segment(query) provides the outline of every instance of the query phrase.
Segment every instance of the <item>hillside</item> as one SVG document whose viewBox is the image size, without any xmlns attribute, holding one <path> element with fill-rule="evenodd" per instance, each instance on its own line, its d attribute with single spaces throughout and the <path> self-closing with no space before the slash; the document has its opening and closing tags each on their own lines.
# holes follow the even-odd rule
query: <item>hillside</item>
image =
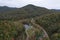
<svg viewBox="0 0 60 40">
<path fill-rule="evenodd" d="M 5 6 L 0 6 L 0 13 L 3 13 L 9 11 L 16 10 L 18 8 L 14 8 Z"/>
<path fill-rule="evenodd" d="M 24 7 L 15 9 L 15 8 L 3 7 L 0 9 L 0 13 L 1 11 L 0 15 L 0 19 L 10 19 L 8 20 L 13 19 L 11 20 L 17 19 L 21 19 L 30 18 L 38 16 L 45 14 L 51 13 L 51 11 L 49 9 L 41 7 L 38 7 L 30 4 L 25 6 Z"/>
<path fill-rule="evenodd" d="M 49 40 L 49 37 L 44 35 L 46 35 L 45 32 L 39 27 L 38 29 L 37 25 L 33 24 L 35 23 L 31 24 L 29 21 L 28 24 L 24 24 L 19 21 L 21 20 L 17 21 L 11 21 L 3 20 L 5 21 L 0 21 L 0 40 L 39 40 L 40 38 L 44 40 Z M 28 28 L 26 28 L 26 25 L 28 25 Z M 26 22 L 28 21 L 30 20 L 26 20 Z"/>
<path fill-rule="evenodd" d="M 36 20 L 37 24 L 41 25 L 47 32 L 51 39 L 52 40 L 60 40 L 60 13 L 54 13 L 52 14 L 44 15 L 37 19 Z"/>
<path fill-rule="evenodd" d="M 41 39 L 41 40 L 60 40 L 60 11 L 59 10 L 55 10 L 55 9 L 53 10 L 53 9 L 50 10 L 50 9 L 44 8 L 44 7 L 38 7 L 38 6 L 35 6 L 30 4 L 20 8 L 11 8 L 11 7 L 7 7 L 8 6 L 0 7 L 0 40 L 40 40 Z M 31 20 L 33 20 L 32 22 Z M 29 28 L 27 29 L 27 28 Z M 28 27 L 27 27 L 28 26 Z M 47 36 L 46 36 L 47 35 Z M 42 39 L 41 38 L 42 38 Z"/>
</svg>

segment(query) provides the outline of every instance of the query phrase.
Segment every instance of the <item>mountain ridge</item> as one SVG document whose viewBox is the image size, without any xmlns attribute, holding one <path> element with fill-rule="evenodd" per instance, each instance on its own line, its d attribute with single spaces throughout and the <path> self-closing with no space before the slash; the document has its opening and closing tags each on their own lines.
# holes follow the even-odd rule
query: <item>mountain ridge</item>
<svg viewBox="0 0 60 40">
<path fill-rule="evenodd" d="M 9 11 L 11 11 L 24 8 L 29 8 L 33 9 L 38 8 L 42 8 L 54 11 L 54 12 L 57 11 L 55 12 L 60 12 L 60 9 L 50 9 L 43 7 L 36 6 L 36 5 L 35 5 L 30 4 L 26 5 L 20 8 L 14 7 L 2 6 L 0 6 L 0 12 Z"/>
<path fill-rule="evenodd" d="M 23 6 L 25 7 L 17 8 L 10 8 L 5 6 L 5 8 L 1 8 L 0 11 L 0 19 L 21 19 L 30 18 L 43 15 L 45 14 L 49 14 L 53 12 L 52 11 L 46 8 L 42 7 L 40 7 L 29 4 L 30 5 Z"/>
</svg>

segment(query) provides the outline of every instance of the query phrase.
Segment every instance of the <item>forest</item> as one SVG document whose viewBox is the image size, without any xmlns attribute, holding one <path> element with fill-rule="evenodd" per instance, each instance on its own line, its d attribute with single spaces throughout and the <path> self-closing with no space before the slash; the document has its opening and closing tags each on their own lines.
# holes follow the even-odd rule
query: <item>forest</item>
<svg viewBox="0 0 60 40">
<path fill-rule="evenodd" d="M 31 19 L 34 19 L 35 23 L 39 25 L 46 31 L 48 36 L 47 38 L 45 37 L 43 38 L 43 40 L 60 40 L 60 10 L 55 10 L 55 9 L 48 9 L 43 7 L 38 7 L 30 4 L 23 7 L 22 8 L 10 8 L 10 7 L 7 7 L 8 6 L 0 7 L 0 40 L 26 40 L 26 38 L 28 38 L 28 40 L 40 40 L 38 38 L 41 37 L 41 35 L 43 35 L 45 33 L 41 30 L 41 28 L 40 29 L 39 28 L 31 23 Z M 24 24 L 27 24 L 31 26 L 34 26 L 32 28 L 29 28 L 29 30 L 26 31 L 25 27 L 24 27 Z M 28 33 L 29 36 L 29 38 L 27 36 L 26 32 Z M 34 31 L 34 33 L 31 32 Z M 34 36 L 33 34 L 35 34 Z M 34 38 L 32 39 L 32 37 Z M 25 20 L 27 20 L 25 21 Z M 35 38 L 37 38 L 35 39 Z M 43 37 L 43 36 L 42 36 Z M 48 38 L 49 37 L 49 38 Z"/>
</svg>

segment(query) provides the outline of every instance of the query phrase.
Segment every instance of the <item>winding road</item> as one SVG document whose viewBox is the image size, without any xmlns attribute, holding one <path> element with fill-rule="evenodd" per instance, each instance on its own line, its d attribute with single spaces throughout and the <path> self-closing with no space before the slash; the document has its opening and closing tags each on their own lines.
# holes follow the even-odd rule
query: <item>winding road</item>
<svg viewBox="0 0 60 40">
<path fill-rule="evenodd" d="M 37 24 L 36 24 L 34 19 L 31 20 L 32 25 L 34 25 L 36 27 L 40 28 L 44 33 L 44 37 L 45 37 L 49 38 L 47 39 L 50 40 L 48 35 L 44 28 Z"/>
<path fill-rule="evenodd" d="M 34 19 L 33 18 L 30 20 L 32 25 L 34 26 L 32 27 L 36 27 L 40 29 L 44 32 L 44 36 L 42 36 L 48 38 L 48 40 L 50 40 L 50 39 L 47 33 L 44 28 L 37 24 L 36 23 Z M 27 23 L 27 19 L 23 20 L 20 21 L 20 20 L 17 22 L 25 22 L 26 21 Z M 29 40 L 28 37 L 29 39 L 29 36 L 27 32 L 26 31 L 27 36 L 26 40 Z M 42 40 L 41 38 L 40 40 Z"/>
</svg>

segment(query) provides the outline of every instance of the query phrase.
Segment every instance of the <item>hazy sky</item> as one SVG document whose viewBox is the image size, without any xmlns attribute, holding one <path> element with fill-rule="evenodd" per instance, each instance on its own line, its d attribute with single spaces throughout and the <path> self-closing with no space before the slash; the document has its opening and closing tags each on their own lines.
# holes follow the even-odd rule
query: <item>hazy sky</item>
<svg viewBox="0 0 60 40">
<path fill-rule="evenodd" d="M 51 9 L 60 9 L 60 0 L 0 0 L 0 6 L 4 6 L 15 7 L 20 7 L 24 6 L 28 4 L 32 4 L 38 6 L 45 7 Z"/>
</svg>

